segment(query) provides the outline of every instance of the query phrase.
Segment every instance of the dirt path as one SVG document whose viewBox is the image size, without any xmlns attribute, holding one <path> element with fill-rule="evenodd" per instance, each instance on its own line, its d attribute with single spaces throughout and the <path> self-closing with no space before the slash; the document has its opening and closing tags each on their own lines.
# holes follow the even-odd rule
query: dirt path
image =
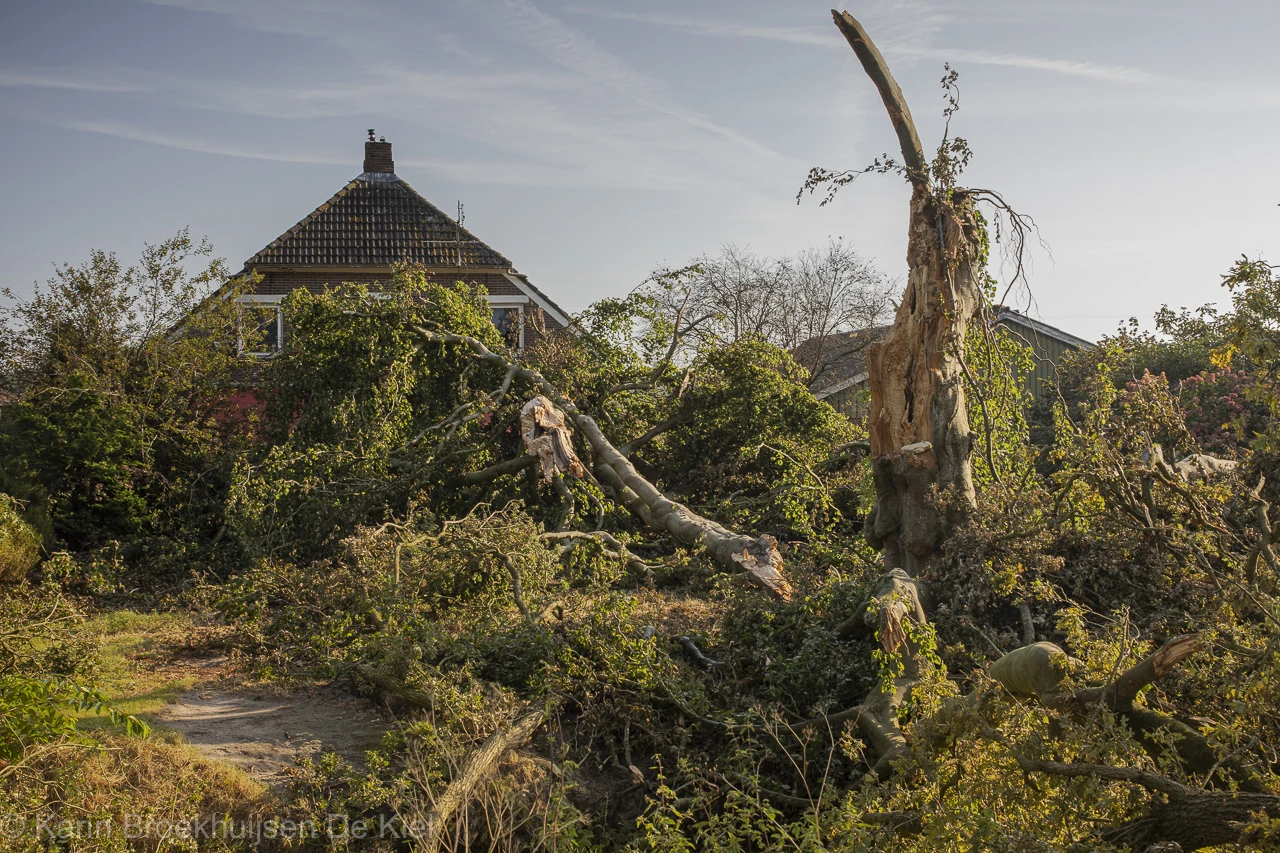
<svg viewBox="0 0 1280 853">
<path fill-rule="evenodd" d="M 363 764 L 364 750 L 374 747 L 390 721 L 368 701 L 356 698 L 331 687 L 309 688 L 278 696 L 251 690 L 210 686 L 190 691 L 155 714 L 156 725 L 179 732 L 187 742 L 206 757 L 229 762 L 254 777 L 275 786 L 288 779 L 284 771 L 298 759 L 333 751 L 358 767 Z"/>
<path fill-rule="evenodd" d="M 154 723 L 158 728 L 176 731 L 204 757 L 224 761 L 275 787 L 288 779 L 284 771 L 299 759 L 333 751 L 357 766 L 363 765 L 364 751 L 375 746 L 392 721 L 372 703 L 352 696 L 335 687 L 308 687 L 285 692 L 244 683 L 244 675 L 225 653 L 222 627 L 197 625 L 183 613 L 144 613 L 122 610 L 99 614 L 86 626 L 102 656 L 100 671 L 104 689 L 121 707 Z"/>
</svg>

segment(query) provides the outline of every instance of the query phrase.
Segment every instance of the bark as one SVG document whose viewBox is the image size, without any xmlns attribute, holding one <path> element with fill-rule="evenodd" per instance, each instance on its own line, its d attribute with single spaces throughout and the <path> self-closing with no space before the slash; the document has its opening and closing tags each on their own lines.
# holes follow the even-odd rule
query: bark
<svg viewBox="0 0 1280 853">
<path fill-rule="evenodd" d="M 1041 642 L 1006 653 L 989 668 L 989 675 L 1014 696 L 1034 698 L 1047 707 L 1073 712 L 1085 712 L 1100 702 L 1123 717 L 1152 757 L 1159 760 L 1168 747 L 1169 735 L 1173 735 L 1173 749 L 1180 764 L 1189 775 L 1207 779 L 1210 784 L 1233 783 L 1246 793 L 1262 793 L 1266 789 L 1254 773 L 1232 756 L 1223 757 L 1205 737 L 1193 727 L 1175 718 L 1153 710 L 1135 707 L 1134 702 L 1143 689 L 1170 672 L 1183 660 L 1201 648 L 1199 635 L 1192 634 L 1171 639 L 1155 652 L 1119 675 L 1110 684 L 1069 692 L 1061 690 L 1062 682 L 1073 669 L 1073 663 L 1063 650 L 1052 643 Z"/>
<path fill-rule="evenodd" d="M 906 623 L 911 622 L 923 625 L 926 621 L 920 585 L 901 569 L 893 569 L 879 580 L 873 589 L 870 601 L 863 609 L 862 620 L 868 629 L 874 630 L 883 650 L 901 655 L 902 671 L 889 683 L 878 683 L 863 700 L 856 724 L 877 754 L 877 761 L 872 770 L 885 779 L 892 771 L 892 762 L 907 750 L 907 741 L 898 721 L 898 710 L 906 701 L 921 675 L 922 663 L 917 645 L 912 639 Z"/>
<path fill-rule="evenodd" d="M 871 546 L 884 550 L 885 569 L 903 568 L 914 578 L 937 553 L 956 514 L 938 509 L 938 493 L 962 512 L 975 502 L 970 461 L 972 443 L 963 389 L 963 345 L 968 324 L 981 303 L 980 233 L 970 196 L 959 189 L 940 199 L 930 186 L 920 143 L 905 101 L 884 60 L 861 25 L 847 13 L 833 13 L 836 22 L 879 91 L 898 136 L 907 173 L 912 182 L 907 258 L 908 282 L 889 335 L 866 348 L 871 394 L 870 437 L 877 501 L 865 529 Z"/>
<path fill-rule="evenodd" d="M 913 191 L 908 254 L 909 271 L 907 288 L 888 336 L 867 349 L 871 393 L 870 437 L 877 501 L 865 529 L 871 545 L 883 549 L 886 569 L 902 568 L 915 577 L 935 558 L 950 528 L 975 502 L 970 459 L 972 444 L 963 388 L 962 348 L 969 321 L 981 303 L 978 262 L 978 231 L 971 205 L 945 210 L 919 185 Z"/>
<path fill-rule="evenodd" d="M 517 473 L 538 462 L 538 458 L 534 456 L 524 456 L 505 460 L 477 471 L 468 472 L 464 476 L 464 481 L 468 484 L 477 484 L 486 483 L 499 477 Z"/>
<path fill-rule="evenodd" d="M 653 574 L 652 568 L 613 536 L 607 532 L 598 530 L 589 532 L 571 531 L 557 531 L 540 534 L 539 538 L 544 541 L 566 541 L 570 548 L 575 540 L 594 540 L 600 542 L 609 551 L 625 561 L 627 568 L 638 571 L 651 579 Z"/>
<path fill-rule="evenodd" d="M 785 601 L 790 598 L 791 588 L 782 573 L 783 563 L 776 539 L 766 534 L 755 538 L 736 533 L 668 498 L 638 473 L 629 460 L 607 440 L 592 419 L 581 415 L 575 419 L 596 454 L 595 472 L 601 482 L 612 489 L 620 501 L 651 528 L 668 533 L 679 543 L 704 547 L 716 562 L 723 567 L 746 573 L 759 585 Z"/>
<path fill-rule="evenodd" d="M 721 661 L 714 660 L 706 656 L 697 645 L 693 639 L 683 635 L 676 638 L 686 653 L 700 666 L 707 669 L 710 669 L 724 665 Z"/>
<path fill-rule="evenodd" d="M 519 718 L 508 731 L 498 731 L 467 757 L 455 778 L 445 790 L 426 817 L 423 841 L 426 849 L 435 849 L 446 824 L 458 809 L 469 800 L 475 788 L 487 777 L 503 754 L 522 745 L 542 723 L 545 711 L 537 710 Z"/>
<path fill-rule="evenodd" d="M 912 185 L 907 253 L 908 275 L 906 288 L 889 335 L 867 347 L 867 365 L 871 388 L 870 449 L 877 499 L 863 527 L 868 543 L 882 552 L 886 573 L 860 614 L 864 625 L 878 628 L 878 638 L 885 650 L 900 653 L 903 671 L 891 684 L 879 685 L 865 698 L 856 722 L 879 757 L 875 768 L 882 777 L 892 771 L 892 761 L 906 749 L 906 741 L 897 721 L 898 711 L 919 679 L 924 663 L 906 628 L 908 622 L 926 623 L 921 587 L 915 579 L 937 555 L 951 527 L 975 502 L 970 462 L 972 444 L 963 389 L 963 345 L 968 324 L 981 303 L 980 232 L 970 194 L 949 188 L 939 196 L 930 185 L 927 163 L 907 103 L 886 62 L 862 26 L 851 14 L 832 11 L 836 23 L 880 94 L 899 141 L 905 172 Z"/>
<path fill-rule="evenodd" d="M 771 536 L 752 537 L 737 533 L 669 499 L 638 473 L 626 456 L 606 438 L 594 419 L 582 412 L 537 371 L 511 362 L 503 356 L 489 350 L 484 343 L 473 337 L 413 327 L 412 331 L 427 343 L 464 345 L 480 360 L 498 367 L 540 390 L 543 397 L 576 426 L 594 454 L 596 478 L 613 491 L 617 499 L 651 528 L 668 533 L 679 543 L 688 547 L 703 547 L 722 569 L 746 573 L 751 580 L 774 595 L 785 600 L 790 598 L 791 588 L 782 572 L 783 564 L 777 541 Z"/>
<path fill-rule="evenodd" d="M 1182 797 L 1174 797 L 1147 816 L 1104 834 L 1103 839 L 1111 843 L 1127 845 L 1136 850 L 1145 850 L 1150 845 L 1162 842 L 1174 842 L 1187 852 L 1213 846 L 1228 844 L 1249 844 L 1250 840 L 1245 830 L 1255 814 L 1263 814 L 1274 820 L 1280 819 L 1280 797 L 1270 794 L 1212 791 L 1195 793 Z"/>
<path fill-rule="evenodd" d="M 1189 851 L 1222 844 L 1248 843 L 1246 828 L 1253 820 L 1252 815 L 1261 814 L 1280 820 L 1280 796 L 1264 792 L 1204 791 L 1161 775 L 1136 768 L 1083 763 L 1066 763 L 1032 758 L 1015 749 L 999 732 L 983 724 L 985 737 L 1007 747 L 1024 773 L 1038 772 L 1066 778 L 1091 777 L 1138 785 L 1168 799 L 1158 802 L 1151 812 L 1142 818 L 1103 832 L 1103 840 L 1111 844 L 1127 846 L 1135 850 L 1146 850 L 1153 844 L 1172 842 Z"/>
<path fill-rule="evenodd" d="M 913 183 L 927 183 L 927 168 L 922 147 L 906 101 L 881 54 L 859 22 L 846 12 L 842 14 L 832 9 L 833 19 L 857 56 L 865 71 L 877 87 L 899 140 L 905 166 Z"/>
</svg>

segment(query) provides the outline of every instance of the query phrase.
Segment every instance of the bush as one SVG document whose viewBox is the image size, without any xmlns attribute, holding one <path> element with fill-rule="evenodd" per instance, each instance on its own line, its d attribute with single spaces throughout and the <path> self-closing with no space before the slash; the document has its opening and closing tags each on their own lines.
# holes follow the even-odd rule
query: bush
<svg viewBox="0 0 1280 853">
<path fill-rule="evenodd" d="M 1256 384 L 1253 377 L 1243 371 L 1228 370 L 1213 372 L 1206 371 L 1182 380 L 1179 386 L 1178 398 L 1186 419 L 1188 428 L 1206 453 L 1235 455 L 1252 443 L 1253 438 L 1268 427 L 1268 414 L 1265 407 L 1252 398 L 1250 391 Z"/>
<path fill-rule="evenodd" d="M 17 503 L 14 499 L 6 495 L 0 494 L 0 583 L 17 583 L 23 581 L 39 561 L 40 539 L 34 529 L 21 517 Z"/>
</svg>

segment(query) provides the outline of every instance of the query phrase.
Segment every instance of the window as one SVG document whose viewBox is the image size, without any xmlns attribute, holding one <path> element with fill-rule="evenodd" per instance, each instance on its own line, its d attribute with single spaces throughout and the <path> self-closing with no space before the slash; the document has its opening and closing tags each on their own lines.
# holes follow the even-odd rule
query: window
<svg viewBox="0 0 1280 853">
<path fill-rule="evenodd" d="M 492 305 L 491 310 L 491 320 L 509 347 L 516 349 L 522 349 L 524 343 L 523 310 L 521 305 Z"/>
<path fill-rule="evenodd" d="M 272 316 L 268 317 L 259 327 L 258 331 L 260 336 L 261 348 L 264 352 L 272 353 L 279 350 L 282 342 L 282 311 L 277 307 L 274 311 Z"/>
<path fill-rule="evenodd" d="M 279 297 L 246 296 L 239 299 L 244 308 L 241 321 L 243 330 L 254 330 L 252 334 L 242 333 L 240 343 L 241 353 L 262 357 L 268 357 L 278 352 L 282 347 L 284 335 L 284 326 Z"/>
</svg>

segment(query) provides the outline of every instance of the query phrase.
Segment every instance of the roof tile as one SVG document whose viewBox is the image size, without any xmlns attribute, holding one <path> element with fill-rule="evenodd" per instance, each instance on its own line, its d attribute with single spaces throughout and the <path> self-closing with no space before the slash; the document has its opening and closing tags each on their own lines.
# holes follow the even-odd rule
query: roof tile
<svg viewBox="0 0 1280 853">
<path fill-rule="evenodd" d="M 297 224 L 245 262 L 247 268 L 269 265 L 294 266 L 388 266 L 401 262 L 435 266 L 495 267 L 511 269 L 511 262 L 476 237 L 394 175 L 369 177 L 363 173 Z"/>
</svg>

